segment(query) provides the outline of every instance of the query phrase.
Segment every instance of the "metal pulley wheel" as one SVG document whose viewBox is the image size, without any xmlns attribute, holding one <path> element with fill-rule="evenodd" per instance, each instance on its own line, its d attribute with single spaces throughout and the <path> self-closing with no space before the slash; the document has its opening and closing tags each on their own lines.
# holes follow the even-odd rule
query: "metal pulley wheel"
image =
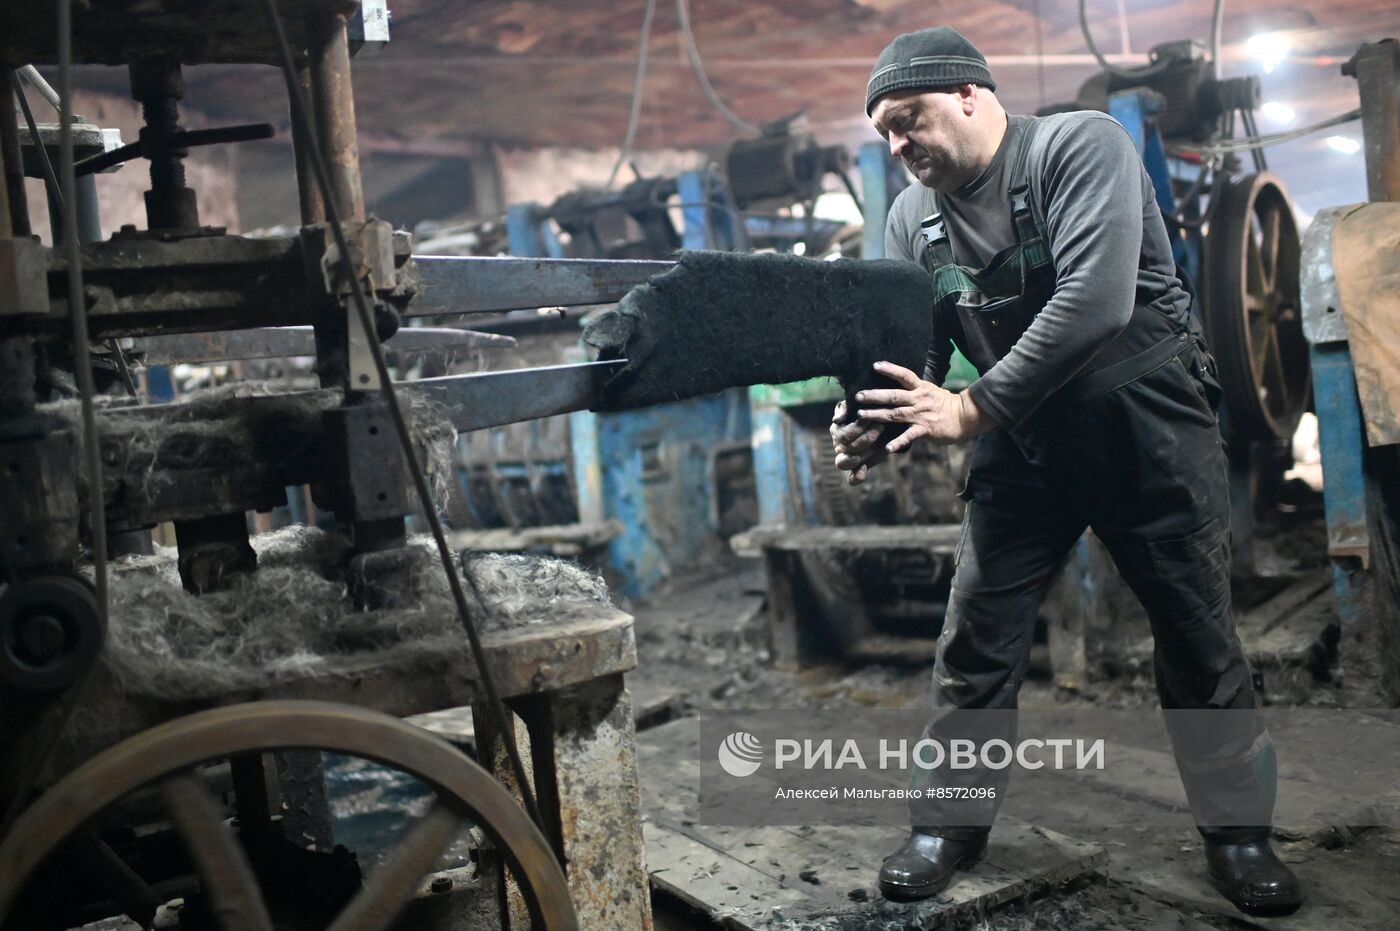
<svg viewBox="0 0 1400 931">
<path fill-rule="evenodd" d="M 1224 181 L 1205 242 L 1205 331 L 1217 364 L 1232 443 L 1291 439 L 1308 404 L 1310 388 L 1309 348 L 1302 329 L 1300 294 L 1300 242 L 1289 199 L 1280 181 L 1272 173 L 1262 172 Z"/>
<path fill-rule="evenodd" d="M 105 634 L 92 586 L 78 576 L 54 574 L 18 581 L 0 587 L 0 686 L 41 693 L 70 686 L 92 662 L 100 650 Z"/>
<path fill-rule="evenodd" d="M 222 931 L 272 931 L 274 925 L 256 865 L 226 820 L 224 807 L 200 773 L 202 764 L 254 754 L 302 748 L 328 751 L 378 762 L 409 774 L 435 791 L 436 799 L 367 876 L 364 883 L 326 927 L 331 931 L 389 929 L 466 821 L 480 828 L 493 842 L 518 881 L 534 929 L 576 931 L 578 926 L 565 878 L 548 843 L 507 790 L 478 765 L 438 737 L 389 716 L 349 706 L 304 701 L 267 701 L 221 708 L 184 717 L 139 734 L 99 754 L 65 777 L 25 811 L 0 845 L 0 928 L 17 927 L 16 903 L 57 852 L 89 838 L 118 804 L 140 790 L 154 790 L 182 843 L 214 927 Z"/>
</svg>

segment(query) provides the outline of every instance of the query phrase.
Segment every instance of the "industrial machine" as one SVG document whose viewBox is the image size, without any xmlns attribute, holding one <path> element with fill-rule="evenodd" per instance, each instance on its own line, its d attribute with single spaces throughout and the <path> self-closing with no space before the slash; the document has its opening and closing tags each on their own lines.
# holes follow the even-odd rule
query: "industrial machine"
<svg viewBox="0 0 1400 931">
<path fill-rule="evenodd" d="M 464 525 L 489 531 L 480 538 L 498 543 L 497 527 L 528 531 L 512 535 L 522 546 L 544 540 L 581 549 L 593 545 L 622 594 L 644 596 L 669 577 L 704 570 L 726 555 L 728 538 L 754 524 L 755 511 L 749 401 L 742 388 L 715 395 L 631 412 L 600 414 L 587 411 L 466 435 L 460 442 L 460 475 L 467 503 Z M 616 191 L 582 190 L 564 195 L 548 205 L 518 204 L 509 209 L 504 226 L 511 255 L 644 260 L 663 260 L 679 249 L 772 250 L 824 254 L 833 247 L 848 225 L 812 215 L 827 176 L 839 177 L 850 190 L 849 157 L 842 147 L 820 145 L 795 116 L 767 126 L 759 138 L 734 141 L 713 164 L 672 177 L 640 178 Z M 561 362 L 578 356 L 578 315 L 566 313 L 526 320 L 507 318 L 477 321 L 479 327 L 519 339 L 522 353 L 537 361 Z"/>
<path fill-rule="evenodd" d="M 1375 362 L 1377 349 L 1392 345 L 1399 314 L 1395 305 L 1393 279 L 1400 260 L 1400 105 L 1400 41 L 1387 39 L 1362 45 L 1341 71 L 1358 83 L 1366 164 L 1367 203 L 1332 207 L 1319 211 L 1305 236 L 1301 312 L 1310 354 L 1323 469 L 1328 553 L 1340 626 L 1338 666 L 1346 702 L 1353 707 L 1394 707 L 1400 704 L 1400 523 L 1400 430 L 1396 429 L 1400 398 L 1393 378 L 1394 366 Z"/>
<path fill-rule="evenodd" d="M 420 459 L 438 437 L 585 408 L 605 365 L 563 365 L 395 383 L 382 346 L 406 319 L 612 302 L 666 263 L 574 260 L 414 258 L 410 236 L 365 213 L 357 156 L 350 48 L 382 41 L 383 7 L 336 0 L 251 0 L 215 5 L 61 1 L 1 6 L 0 62 L 58 65 L 60 126 L 32 124 L 24 147 L 13 114 L 15 68 L 0 75 L 0 445 L 0 757 L 0 928 L 68 928 L 123 914 L 145 925 L 235 929 L 456 927 L 468 917 L 501 927 L 633 929 L 650 922 L 636 791 L 631 705 L 622 675 L 636 663 L 630 617 L 601 602 L 565 615 L 504 619 L 449 554 Z M 183 65 L 276 63 L 289 88 L 302 224 L 292 235 L 252 239 L 204 225 L 181 163 L 190 147 L 267 137 L 269 126 L 187 130 L 180 125 Z M 213 644 L 306 624 L 345 645 L 345 653 L 269 655 L 239 671 L 171 654 L 158 668 L 114 666 L 117 643 L 131 645 L 133 617 L 168 596 L 203 618 L 233 619 L 210 629 Z M 431 803 L 389 853 L 372 866 L 335 842 L 321 776 L 325 752 L 399 769 L 430 789 Z M 153 360 L 314 351 L 319 388 L 289 393 L 245 385 L 167 405 L 117 397 L 134 347 Z M 289 488 L 309 487 L 319 509 L 333 513 L 339 542 L 330 549 L 288 544 L 320 567 L 286 587 L 330 583 L 320 608 L 293 599 L 276 618 L 250 617 L 243 583 L 289 571 L 249 539 L 249 515 L 286 504 Z M 78 63 L 124 66 L 146 121 L 138 140 L 116 148 L 72 130 L 70 74 Z M 103 240 L 77 218 L 93 173 L 139 159 L 150 167 L 145 220 Z M 480 765 L 399 716 L 471 706 Z M 22 177 L 37 163 L 67 221 L 53 249 L 32 236 Z M 442 624 L 438 650 L 391 649 L 414 624 Z M 172 524 L 179 558 L 140 554 L 151 526 Z M 421 556 L 435 551 L 447 599 L 427 600 Z M 435 546 L 407 538 L 406 517 L 426 522 Z M 460 332 L 448 339 L 488 346 L 501 338 Z M 476 827 L 478 840 L 457 849 L 464 823 Z M 133 596 L 130 572 L 155 573 Z M 451 848 L 458 868 L 435 872 Z M 358 39 L 346 23 L 359 12 Z"/>
</svg>

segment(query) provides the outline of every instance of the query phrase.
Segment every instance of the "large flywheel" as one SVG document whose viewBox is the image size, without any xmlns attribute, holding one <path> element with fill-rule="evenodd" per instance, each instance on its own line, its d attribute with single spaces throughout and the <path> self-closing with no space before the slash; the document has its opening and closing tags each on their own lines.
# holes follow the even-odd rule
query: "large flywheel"
<svg viewBox="0 0 1400 931">
<path fill-rule="evenodd" d="M 92 758 L 47 791 L 22 815 L 0 845 L 0 929 L 39 927 L 26 900 L 38 888 L 52 898 L 56 891 L 47 879 L 98 845 L 110 864 L 117 855 L 107 842 L 114 815 L 143 798 L 173 830 L 186 864 L 159 884 L 128 863 L 116 866 L 130 898 L 147 903 L 138 923 L 148 926 L 156 891 L 176 889 L 190 908 L 181 914 L 181 926 L 208 931 L 271 931 L 275 928 L 388 931 L 467 822 L 480 828 L 493 842 L 518 881 L 533 927 L 546 931 L 577 931 L 578 926 L 565 878 L 548 843 L 507 790 L 478 765 L 430 733 L 377 712 L 319 702 L 267 701 L 216 709 L 177 719 L 128 739 Z M 431 803 L 362 881 L 353 862 L 339 900 L 325 916 L 307 915 L 306 900 L 325 896 L 302 850 L 294 851 L 301 859 L 268 856 L 281 848 L 258 840 L 242 806 L 235 828 L 228 819 L 216 781 L 223 760 L 232 765 L 270 753 L 299 749 L 323 750 L 376 762 L 410 775 L 433 791 Z M 143 909 L 120 904 L 117 911 L 130 915 Z M 342 847 L 330 859 L 344 861 Z"/>
<path fill-rule="evenodd" d="M 1270 172 L 1263 172 L 1225 180 L 1218 194 L 1205 244 L 1205 328 L 1211 350 L 1217 362 L 1232 443 L 1290 439 L 1308 405 L 1310 386 L 1308 345 L 1302 330 L 1300 294 L 1300 242 L 1289 198 L 1280 181 Z"/>
</svg>

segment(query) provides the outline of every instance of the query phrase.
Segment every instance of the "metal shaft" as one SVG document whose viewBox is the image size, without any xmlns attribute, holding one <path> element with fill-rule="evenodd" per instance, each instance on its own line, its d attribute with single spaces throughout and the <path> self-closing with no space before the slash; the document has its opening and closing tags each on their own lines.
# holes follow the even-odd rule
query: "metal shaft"
<svg viewBox="0 0 1400 931">
<path fill-rule="evenodd" d="M 3 205 L 0 205 L 0 235 L 28 236 L 31 232 L 25 192 L 22 159 L 18 138 L 18 127 L 15 108 L 13 70 L 0 68 L 0 164 L 3 168 L 4 184 Z"/>
<path fill-rule="evenodd" d="M 363 219 L 365 212 L 361 181 L 351 72 L 345 17 L 337 16 L 327 39 L 321 47 L 313 50 L 310 72 L 317 137 L 329 164 L 331 185 L 337 214 L 342 222 Z"/>
</svg>

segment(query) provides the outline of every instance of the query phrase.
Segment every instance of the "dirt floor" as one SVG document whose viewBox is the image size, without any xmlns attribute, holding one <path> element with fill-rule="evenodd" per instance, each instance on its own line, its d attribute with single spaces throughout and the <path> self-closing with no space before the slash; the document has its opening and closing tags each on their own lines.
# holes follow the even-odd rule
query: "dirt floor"
<svg viewBox="0 0 1400 931">
<path fill-rule="evenodd" d="M 1083 806 L 1086 827 L 1065 833 L 1108 849 L 1108 867 L 1032 900 L 1012 902 L 983 915 L 972 927 L 979 929 L 1236 929 L 1261 928 L 1372 931 L 1400 926 L 1400 831 L 1387 828 L 1350 829 L 1342 825 L 1299 833 L 1277 832 L 1274 846 L 1304 881 L 1308 902 L 1297 915 L 1279 919 L 1251 919 L 1234 910 L 1205 880 L 1199 837 L 1186 818 L 1178 831 L 1147 827 L 1109 829 L 1092 826 L 1104 810 L 1117 810 L 1118 823 L 1133 823 L 1135 806 L 1155 804 L 1150 797 L 1077 783 L 1071 793 L 1042 783 L 1019 791 L 1055 791 L 1057 807 Z M 767 653 L 762 571 L 750 562 L 725 575 L 678 585 L 645 605 L 634 606 L 640 662 L 629 678 L 639 712 L 660 707 L 688 714 L 716 710 L 818 707 L 916 707 L 924 700 L 931 665 L 924 658 L 905 665 L 825 666 L 794 672 L 774 668 Z M 1099 683 L 1091 696 L 1054 687 L 1044 652 L 1038 650 L 1032 672 L 1021 693 L 1021 707 L 1156 706 L 1150 683 L 1140 680 Z M 658 929 L 680 931 L 716 927 L 685 907 L 665 900 L 657 902 Z M 908 927 L 894 906 L 871 900 L 868 921 L 862 919 L 861 928 L 900 929 Z M 1316 557 L 1269 549 L 1264 557 L 1291 569 Z M 1021 809 L 1034 810 L 1035 798 L 1011 788 Z"/>
</svg>

